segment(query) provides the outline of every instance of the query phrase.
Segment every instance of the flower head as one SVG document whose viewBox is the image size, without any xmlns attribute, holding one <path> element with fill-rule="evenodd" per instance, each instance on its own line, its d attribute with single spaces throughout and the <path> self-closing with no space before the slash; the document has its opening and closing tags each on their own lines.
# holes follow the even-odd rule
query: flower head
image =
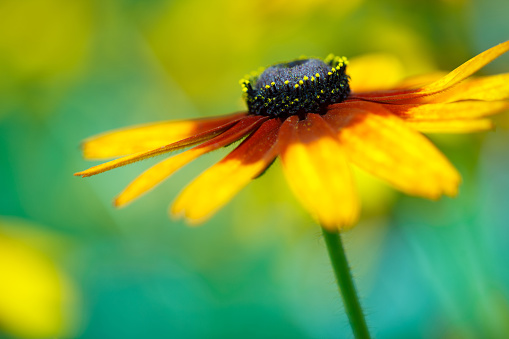
<svg viewBox="0 0 509 339">
<path fill-rule="evenodd" d="M 344 101 L 348 96 L 350 92 L 348 77 L 345 73 L 347 62 L 346 58 L 335 57 L 331 54 L 324 60 L 313 58 L 303 58 L 291 62 L 277 64 L 269 67 L 259 74 L 247 76 L 240 81 L 245 97 L 249 113 L 257 115 L 262 115 L 272 117 L 285 117 L 298 114 L 302 116 L 308 113 L 326 113 L 327 107 L 332 104 Z"/>
<path fill-rule="evenodd" d="M 474 73 L 509 49 L 508 40 L 476 56 L 443 77 L 418 86 L 415 79 L 388 90 L 363 91 L 362 84 L 349 85 L 349 78 L 355 79 L 356 74 L 348 72 L 346 58 L 330 56 L 324 59 L 312 58 L 277 64 L 241 80 L 248 111 L 215 118 L 162 122 L 109 132 L 86 140 L 83 144 L 84 157 L 91 159 L 119 158 L 74 174 L 86 177 L 137 161 L 176 150 L 187 149 L 158 163 L 137 177 L 115 200 L 116 207 L 127 204 L 155 186 L 192 160 L 204 154 L 243 139 L 241 143 L 223 159 L 204 172 L 183 190 L 171 207 L 171 214 L 184 217 L 191 222 L 198 222 L 208 217 L 225 204 L 242 188 L 261 174 L 279 157 L 289 185 L 304 207 L 328 230 L 342 230 L 353 225 L 357 219 L 360 208 L 350 166 L 356 166 L 382 179 L 405 193 L 432 199 L 445 195 L 456 196 L 460 178 L 459 173 L 434 145 L 420 133 L 464 133 L 492 129 L 491 121 L 485 118 L 509 108 L 509 74 L 467 79 Z M 383 70 L 378 69 L 379 75 L 368 68 L 361 70 L 371 77 L 384 77 Z"/>
</svg>

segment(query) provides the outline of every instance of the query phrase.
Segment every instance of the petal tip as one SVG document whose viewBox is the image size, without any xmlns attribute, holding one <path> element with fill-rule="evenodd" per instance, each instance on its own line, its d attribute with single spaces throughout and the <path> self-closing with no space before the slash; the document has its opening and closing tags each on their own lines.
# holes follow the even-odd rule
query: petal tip
<svg viewBox="0 0 509 339">
<path fill-rule="evenodd" d="M 118 195 L 120 196 L 115 197 L 112 203 L 115 208 L 122 208 L 128 205 L 131 201 L 122 198 L 122 195 Z"/>
<path fill-rule="evenodd" d="M 174 201 L 172 205 L 171 204 L 168 210 L 168 214 L 171 220 L 175 222 L 180 220 L 184 218 L 185 219 L 186 218 L 185 211 L 182 207 L 178 206 L 178 200 Z"/>
<path fill-rule="evenodd" d="M 458 196 L 459 192 L 459 182 L 456 186 L 444 192 L 445 195 L 451 198 L 454 198 Z"/>
<path fill-rule="evenodd" d="M 183 208 L 179 206 L 179 202 L 178 197 L 177 198 L 170 206 L 168 210 L 168 215 L 169 213 L 170 217 L 177 219 L 181 218 L 181 217 L 183 213 Z"/>
<path fill-rule="evenodd" d="M 200 226 L 209 218 L 205 218 L 193 219 L 188 217 L 184 217 L 186 218 L 184 219 L 188 227 L 194 227 L 192 228 Z"/>
<path fill-rule="evenodd" d="M 73 176 L 84 177 L 82 178 L 87 177 L 91 175 L 87 175 L 87 171 L 85 170 L 86 171 L 82 171 L 74 173 Z"/>
<path fill-rule="evenodd" d="M 178 213 L 174 213 L 174 212 L 170 210 L 168 214 L 171 220 L 171 221 L 175 222 L 181 220 L 183 216 L 182 215 Z"/>
<path fill-rule="evenodd" d="M 169 209 L 168 213 L 171 220 L 174 221 L 178 221 L 182 219 L 184 219 L 185 223 L 190 227 L 194 227 L 199 226 L 205 222 L 205 221 L 210 217 L 206 216 L 205 217 L 201 216 L 196 217 L 196 216 L 189 215 L 189 212 L 181 208 L 176 207 L 174 203 Z"/>
</svg>

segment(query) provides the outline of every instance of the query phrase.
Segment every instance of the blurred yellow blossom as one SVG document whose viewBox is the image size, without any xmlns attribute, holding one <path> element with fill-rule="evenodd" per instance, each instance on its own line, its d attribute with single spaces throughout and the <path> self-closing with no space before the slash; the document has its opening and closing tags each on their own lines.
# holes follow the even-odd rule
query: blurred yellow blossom
<svg viewBox="0 0 509 339">
<path fill-rule="evenodd" d="M 65 336 L 71 335 L 75 329 L 74 316 L 77 297 L 75 289 L 71 281 L 49 257 L 19 237 L 8 231 L 9 225 L 0 220 L 0 271 L 2 275 L 0 282 L 0 332 L 4 331 L 17 337 L 28 338 L 35 338 Z"/>
</svg>

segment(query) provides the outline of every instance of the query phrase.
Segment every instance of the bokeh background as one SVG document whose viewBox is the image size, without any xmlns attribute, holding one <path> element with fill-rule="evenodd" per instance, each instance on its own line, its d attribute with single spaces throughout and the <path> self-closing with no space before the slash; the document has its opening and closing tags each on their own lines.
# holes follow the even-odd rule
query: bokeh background
<svg viewBox="0 0 509 339">
<path fill-rule="evenodd" d="M 94 164 L 81 159 L 79 144 L 83 138 L 114 128 L 153 121 L 219 115 L 243 109 L 238 80 L 252 69 L 304 55 L 326 56 L 330 52 L 351 58 L 368 53 L 385 53 L 393 69 L 408 76 L 434 70 L 451 70 L 474 55 L 509 38 L 509 2 L 504 0 L 336 1 L 273 0 L 269 1 L 201 0 L 1 0 L 0 13 L 0 338 L 347 338 L 351 336 L 318 227 L 291 196 L 277 163 L 202 227 L 194 228 L 168 218 L 167 206 L 186 183 L 226 153 L 222 151 L 203 157 L 127 208 L 116 210 L 111 205 L 112 198 L 153 160 L 149 160 L 84 180 L 71 175 Z M 372 332 L 379 338 L 502 338 L 509 330 L 509 175 L 509 116 L 497 117 L 497 131 L 464 136 L 430 136 L 461 172 L 464 180 L 459 197 L 432 202 L 400 194 L 360 172 L 358 176 L 363 198 L 363 216 L 358 226 L 344 237 Z M 509 72 L 509 59 L 506 55 L 483 69 L 482 74 Z"/>
</svg>

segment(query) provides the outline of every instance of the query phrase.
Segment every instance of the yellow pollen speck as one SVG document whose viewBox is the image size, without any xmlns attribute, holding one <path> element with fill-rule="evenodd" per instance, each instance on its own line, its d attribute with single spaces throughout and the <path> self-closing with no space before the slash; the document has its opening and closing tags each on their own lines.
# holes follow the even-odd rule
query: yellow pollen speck
<svg viewBox="0 0 509 339">
<path fill-rule="evenodd" d="M 295 88 L 298 88 L 299 86 L 299 84 L 295 84 Z"/>
<path fill-rule="evenodd" d="M 317 95 L 316 98 L 319 99 L 320 97 L 320 95 Z"/>
<path fill-rule="evenodd" d="M 323 95 L 324 91 L 323 90 L 320 91 Z"/>
<path fill-rule="evenodd" d="M 247 92 L 248 91 L 247 87 L 243 87 L 242 90 L 243 92 Z"/>
<path fill-rule="evenodd" d="M 332 72 L 328 72 L 329 77 L 331 74 L 332 76 Z"/>
<path fill-rule="evenodd" d="M 311 81 L 315 81 L 315 77 L 313 75 L 311 78 Z"/>
<path fill-rule="evenodd" d="M 287 80 L 283 83 L 287 85 L 289 84 L 289 81 Z"/>
<path fill-rule="evenodd" d="M 316 78 L 319 78 L 321 76 L 319 75 L 321 74 L 317 73 L 315 74 Z"/>
<path fill-rule="evenodd" d="M 275 82 L 271 82 L 271 86 L 275 86 Z"/>
<path fill-rule="evenodd" d="M 305 81 L 309 80 L 309 77 L 305 76 L 303 78 L 304 82 Z"/>
<path fill-rule="evenodd" d="M 304 81 L 303 83 L 303 80 L 300 80 L 299 83 L 301 85 L 303 85 Z"/>
<path fill-rule="evenodd" d="M 297 98 L 293 101 L 298 102 L 300 100 Z"/>
<path fill-rule="evenodd" d="M 269 89 L 271 87 L 269 85 L 265 85 L 265 88 Z"/>
</svg>

